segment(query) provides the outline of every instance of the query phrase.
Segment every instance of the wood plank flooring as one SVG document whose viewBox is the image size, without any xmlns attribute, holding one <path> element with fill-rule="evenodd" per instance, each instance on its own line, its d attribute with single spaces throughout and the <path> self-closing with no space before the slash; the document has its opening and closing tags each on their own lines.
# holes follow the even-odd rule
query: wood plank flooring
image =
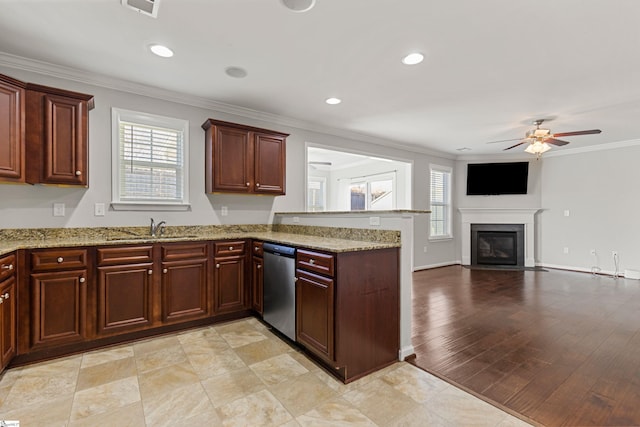
<svg viewBox="0 0 640 427">
<path fill-rule="evenodd" d="M 413 315 L 412 338 L 416 356 L 412 363 L 451 382 L 504 409 L 534 423 L 549 426 L 640 426 L 640 281 L 557 270 L 527 271 L 472 270 L 459 266 L 436 268 L 413 273 Z"/>
</svg>

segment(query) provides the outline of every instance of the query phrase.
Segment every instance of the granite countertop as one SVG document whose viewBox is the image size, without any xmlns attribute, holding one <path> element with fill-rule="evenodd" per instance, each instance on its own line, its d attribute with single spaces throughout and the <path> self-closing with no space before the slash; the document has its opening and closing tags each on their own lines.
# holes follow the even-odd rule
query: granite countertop
<svg viewBox="0 0 640 427">
<path fill-rule="evenodd" d="M 333 211 L 320 211 L 314 212 L 310 211 L 292 212 L 275 212 L 275 215 L 285 216 L 289 216 L 293 215 L 298 216 L 323 215 L 355 215 L 381 216 L 392 215 L 425 214 L 431 213 L 430 210 L 397 209 L 396 209 L 394 210 L 365 210 Z"/>
<path fill-rule="evenodd" d="M 346 252 L 400 247 L 399 232 L 383 232 L 380 237 L 365 229 L 346 229 L 327 227 L 283 226 L 281 230 L 266 226 L 177 226 L 167 228 L 167 234 L 156 239 L 149 236 L 147 227 L 80 228 L 72 229 L 20 229 L 0 230 L 0 256 L 21 249 L 52 248 L 58 247 L 139 244 L 162 242 L 243 239 L 249 238 L 332 252 Z"/>
</svg>

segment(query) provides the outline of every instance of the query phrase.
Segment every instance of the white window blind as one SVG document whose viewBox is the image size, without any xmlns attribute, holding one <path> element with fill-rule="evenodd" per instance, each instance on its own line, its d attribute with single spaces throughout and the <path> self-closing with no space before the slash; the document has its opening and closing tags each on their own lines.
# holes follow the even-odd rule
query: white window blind
<svg viewBox="0 0 640 427">
<path fill-rule="evenodd" d="M 186 148 L 185 142 L 187 125 L 185 121 L 114 109 L 114 129 L 117 133 L 117 143 L 114 137 L 114 149 L 117 153 L 114 163 L 114 199 L 112 204 L 165 205 L 180 205 L 188 203 L 187 197 Z"/>
<path fill-rule="evenodd" d="M 432 166 L 430 173 L 430 202 L 431 206 L 430 225 L 430 238 L 451 238 L 451 169 L 443 167 Z"/>
</svg>

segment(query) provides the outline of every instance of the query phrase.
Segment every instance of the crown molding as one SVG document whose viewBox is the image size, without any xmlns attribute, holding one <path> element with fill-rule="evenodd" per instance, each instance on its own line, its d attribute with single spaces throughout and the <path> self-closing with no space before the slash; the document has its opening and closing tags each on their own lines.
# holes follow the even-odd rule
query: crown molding
<svg viewBox="0 0 640 427">
<path fill-rule="evenodd" d="M 575 148 L 569 149 L 564 149 L 560 151 L 554 151 L 552 150 L 548 152 L 543 154 L 542 157 L 558 157 L 593 152 L 604 151 L 631 147 L 640 145 L 640 139 L 634 139 L 632 140 L 620 141 L 616 142 L 594 145 Z"/>
<path fill-rule="evenodd" d="M 383 147 L 400 149 L 411 152 L 448 159 L 455 160 L 455 155 L 393 140 L 384 139 L 353 131 L 330 127 L 314 122 L 292 118 L 220 102 L 211 99 L 190 95 L 103 75 L 10 54 L 0 51 L 0 65 L 16 69 L 105 88 L 149 97 L 233 115 L 313 132 L 321 133 L 362 142 L 366 142 Z"/>
</svg>

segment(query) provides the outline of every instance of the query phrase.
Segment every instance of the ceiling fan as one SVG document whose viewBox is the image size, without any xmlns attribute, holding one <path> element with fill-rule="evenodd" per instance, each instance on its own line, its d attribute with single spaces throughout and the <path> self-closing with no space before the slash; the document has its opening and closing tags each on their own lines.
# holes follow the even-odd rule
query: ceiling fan
<svg viewBox="0 0 640 427">
<path fill-rule="evenodd" d="M 520 140 L 517 144 L 511 146 L 504 149 L 503 152 L 527 143 L 529 144 L 525 150 L 527 152 L 536 155 L 538 159 L 542 154 L 551 148 L 549 144 L 557 146 L 563 146 L 570 143 L 556 138 L 562 137 L 582 135 L 597 134 L 601 133 L 601 130 L 597 129 L 559 133 L 551 134 L 549 129 L 540 128 L 540 125 L 546 120 L 542 119 L 539 119 L 532 122 L 536 127 L 535 129 L 527 131 L 524 139 L 512 139 L 488 142 L 491 143 L 496 143 Z"/>
</svg>

